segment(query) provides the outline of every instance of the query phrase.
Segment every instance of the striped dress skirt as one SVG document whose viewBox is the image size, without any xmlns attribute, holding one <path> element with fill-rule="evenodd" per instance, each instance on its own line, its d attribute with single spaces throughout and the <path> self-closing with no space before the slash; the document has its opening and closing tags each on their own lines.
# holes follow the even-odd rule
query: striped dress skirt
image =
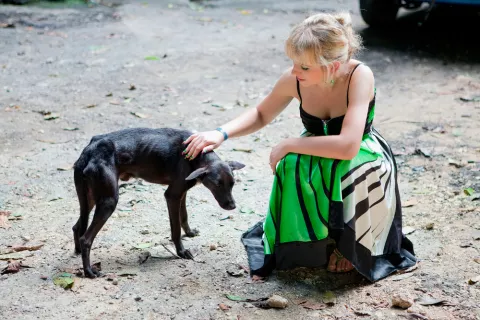
<svg viewBox="0 0 480 320">
<path fill-rule="evenodd" d="M 284 270 L 299 267 L 325 267 L 329 259 L 329 249 L 333 246 L 347 259 L 351 262 L 357 271 L 372 282 L 381 279 L 398 270 L 413 266 L 416 262 L 412 244 L 402 233 L 402 213 L 398 185 L 396 164 L 390 148 L 378 132 L 373 128 L 363 137 L 359 153 L 351 160 L 340 160 L 290 153 L 278 163 L 273 184 L 267 216 L 265 220 L 258 223 L 242 235 L 242 242 L 246 249 L 252 275 L 267 276 L 275 269 Z M 306 131 L 301 135 L 308 136 L 314 135 Z"/>
</svg>

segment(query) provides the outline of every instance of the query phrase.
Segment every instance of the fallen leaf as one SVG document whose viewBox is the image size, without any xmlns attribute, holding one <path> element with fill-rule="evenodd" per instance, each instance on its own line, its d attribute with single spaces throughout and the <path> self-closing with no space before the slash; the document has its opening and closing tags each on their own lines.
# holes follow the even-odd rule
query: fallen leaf
<svg viewBox="0 0 480 320">
<path fill-rule="evenodd" d="M 147 118 L 147 116 L 141 113 L 137 112 L 130 112 L 131 114 L 139 118 Z"/>
<path fill-rule="evenodd" d="M 91 104 L 89 105 L 88 105 L 84 108 L 93 108 L 97 106 L 96 104 Z"/>
<path fill-rule="evenodd" d="M 134 248 L 139 249 L 145 249 L 153 246 L 153 244 L 151 243 L 142 243 L 135 245 Z"/>
<path fill-rule="evenodd" d="M 44 120 L 48 120 L 46 121 L 53 120 L 59 118 L 59 115 L 54 113 L 48 113 L 48 114 L 44 116 Z"/>
<path fill-rule="evenodd" d="M 476 102 L 480 101 L 480 96 L 474 96 L 472 97 L 460 97 L 460 100 L 466 102 Z"/>
<path fill-rule="evenodd" d="M 241 208 L 240 211 L 242 213 L 253 214 L 256 212 L 252 209 L 248 208 Z"/>
<path fill-rule="evenodd" d="M 402 207 L 411 207 L 418 204 L 418 201 L 415 199 L 410 199 L 406 201 L 402 204 Z"/>
<path fill-rule="evenodd" d="M 24 265 L 23 266 L 22 261 L 10 260 L 9 262 L 8 260 L 8 265 L 1 271 L 1 275 L 2 274 L 16 273 L 19 272 L 21 268 L 32 268 L 29 266 Z"/>
<path fill-rule="evenodd" d="M 112 97 L 113 96 L 113 92 L 112 94 L 111 92 L 107 94 L 106 97 Z"/>
<path fill-rule="evenodd" d="M 409 317 L 414 319 L 429 320 L 429 318 L 428 317 L 418 313 L 409 313 Z"/>
<path fill-rule="evenodd" d="M 337 299 L 335 295 L 332 291 L 328 291 L 324 293 L 323 298 L 323 302 L 328 305 L 331 306 L 332 306 L 337 303 Z"/>
<path fill-rule="evenodd" d="M 63 288 L 66 290 L 72 288 L 74 283 L 73 275 L 69 273 L 63 272 L 55 275 L 54 274 L 53 280 L 54 284 Z"/>
<path fill-rule="evenodd" d="M 22 253 L 15 252 L 14 253 L 2 254 L 0 256 L 0 260 L 19 260 L 23 259 L 27 257 L 33 256 L 33 253 L 21 252 Z"/>
<path fill-rule="evenodd" d="M 0 23 L 0 28 L 15 28 L 15 24 L 11 23 Z"/>
<path fill-rule="evenodd" d="M 239 12 L 243 15 L 250 15 L 252 14 L 252 10 L 240 10 Z"/>
<path fill-rule="evenodd" d="M 148 56 L 144 58 L 146 59 L 144 60 L 151 61 L 155 61 L 160 59 L 156 56 Z"/>
<path fill-rule="evenodd" d="M 431 153 L 424 148 L 418 148 L 416 149 L 415 150 L 415 154 L 425 156 L 423 157 L 429 158 L 431 157 Z"/>
<path fill-rule="evenodd" d="M 241 152 L 250 153 L 254 150 L 253 149 L 241 148 L 234 148 L 231 150 Z"/>
<path fill-rule="evenodd" d="M 63 128 L 63 130 L 68 131 L 76 131 L 80 129 L 77 127 L 72 127 L 70 128 Z"/>
<path fill-rule="evenodd" d="M 355 309 L 352 308 L 352 312 L 353 311 L 355 315 L 362 316 L 371 316 L 371 313 L 367 311 L 363 310 L 359 310 Z"/>
<path fill-rule="evenodd" d="M 306 301 L 303 302 L 299 304 L 299 305 L 306 309 L 315 310 L 322 310 L 327 308 L 327 305 L 323 303 L 317 303 Z"/>
<path fill-rule="evenodd" d="M 459 161 L 457 161 L 453 159 L 449 159 L 448 162 L 448 164 L 453 166 L 457 168 L 460 168 L 465 166 L 465 164 L 464 164 Z"/>
<path fill-rule="evenodd" d="M 213 18 L 207 17 L 202 17 L 198 19 L 199 21 L 206 22 L 212 22 L 213 20 Z"/>
<path fill-rule="evenodd" d="M 20 246 L 14 247 L 11 249 L 15 252 L 28 251 L 34 251 L 38 250 L 44 246 L 44 244 L 39 244 L 41 245 L 29 246 Z"/>
<path fill-rule="evenodd" d="M 58 167 L 57 170 L 60 171 L 68 171 L 73 169 L 73 166 L 66 166 L 64 167 Z"/>
<path fill-rule="evenodd" d="M 8 217 L 11 213 L 10 211 L 0 210 L 0 228 L 9 229 L 10 227 L 11 226 L 7 223 Z"/>
<path fill-rule="evenodd" d="M 475 190 L 472 188 L 467 188 L 465 189 L 464 190 L 464 194 L 468 196 L 473 196 L 471 195 L 475 194 Z"/>
<path fill-rule="evenodd" d="M 248 300 L 245 298 L 241 298 L 243 297 L 227 294 L 226 293 L 226 298 L 232 301 L 245 302 Z"/>
<path fill-rule="evenodd" d="M 477 276 L 473 278 L 468 280 L 468 284 L 471 285 L 473 285 L 477 283 L 478 282 L 480 282 L 480 275 L 478 276 Z"/>
<path fill-rule="evenodd" d="M 470 242 L 463 242 L 465 243 L 461 243 L 460 246 L 462 248 L 467 248 L 472 246 L 472 243 Z"/>
<path fill-rule="evenodd" d="M 415 301 L 415 302 L 421 305 L 427 306 L 430 305 L 436 305 L 445 303 L 447 301 L 444 299 L 437 299 L 430 296 L 424 296 L 416 300 Z"/>
<path fill-rule="evenodd" d="M 225 304 L 221 303 L 218 305 L 219 307 L 222 311 L 226 311 L 230 310 L 231 307 Z"/>
</svg>

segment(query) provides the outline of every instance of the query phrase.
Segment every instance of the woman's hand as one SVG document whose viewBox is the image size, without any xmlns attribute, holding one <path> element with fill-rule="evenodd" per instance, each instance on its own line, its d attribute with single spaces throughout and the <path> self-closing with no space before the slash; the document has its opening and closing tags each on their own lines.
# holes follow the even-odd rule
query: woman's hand
<svg viewBox="0 0 480 320">
<path fill-rule="evenodd" d="M 208 132 L 203 132 L 192 134 L 188 139 L 183 142 L 183 144 L 188 145 L 182 154 L 184 155 L 186 159 L 192 160 L 196 158 L 198 154 L 202 152 L 204 153 L 209 152 L 219 147 L 224 140 L 223 134 L 218 131 L 206 131 Z"/>
<path fill-rule="evenodd" d="M 288 139 L 284 140 L 274 147 L 273 147 L 270 155 L 270 159 L 269 163 L 271 167 L 273 173 L 274 175 L 276 171 L 276 167 L 277 163 L 289 153 L 289 145 L 290 141 L 291 140 Z"/>
</svg>

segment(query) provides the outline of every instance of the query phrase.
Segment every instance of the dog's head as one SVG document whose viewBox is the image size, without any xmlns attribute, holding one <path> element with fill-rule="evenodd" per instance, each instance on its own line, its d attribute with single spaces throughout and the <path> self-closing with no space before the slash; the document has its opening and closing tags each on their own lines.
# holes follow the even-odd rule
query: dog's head
<svg viewBox="0 0 480 320">
<path fill-rule="evenodd" d="M 191 180 L 198 179 L 210 190 L 220 206 L 224 209 L 229 210 L 235 209 L 235 202 L 232 195 L 232 189 L 235 181 L 232 171 L 242 169 L 246 165 L 235 161 L 230 161 L 226 162 L 222 161 L 215 161 L 207 166 L 194 170 L 185 180 Z"/>
</svg>

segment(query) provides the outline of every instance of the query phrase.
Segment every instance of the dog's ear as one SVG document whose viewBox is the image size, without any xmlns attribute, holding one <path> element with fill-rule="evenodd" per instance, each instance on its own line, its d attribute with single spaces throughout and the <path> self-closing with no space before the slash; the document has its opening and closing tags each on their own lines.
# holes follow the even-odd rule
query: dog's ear
<svg viewBox="0 0 480 320">
<path fill-rule="evenodd" d="M 245 165 L 239 162 L 235 161 L 229 161 L 227 162 L 231 169 L 232 170 L 237 170 L 241 169 L 245 167 Z"/>
<path fill-rule="evenodd" d="M 207 173 L 208 172 L 208 168 L 207 167 L 204 167 L 197 169 L 190 174 L 186 179 L 187 180 L 192 180 L 196 179 L 202 175 Z"/>
</svg>

